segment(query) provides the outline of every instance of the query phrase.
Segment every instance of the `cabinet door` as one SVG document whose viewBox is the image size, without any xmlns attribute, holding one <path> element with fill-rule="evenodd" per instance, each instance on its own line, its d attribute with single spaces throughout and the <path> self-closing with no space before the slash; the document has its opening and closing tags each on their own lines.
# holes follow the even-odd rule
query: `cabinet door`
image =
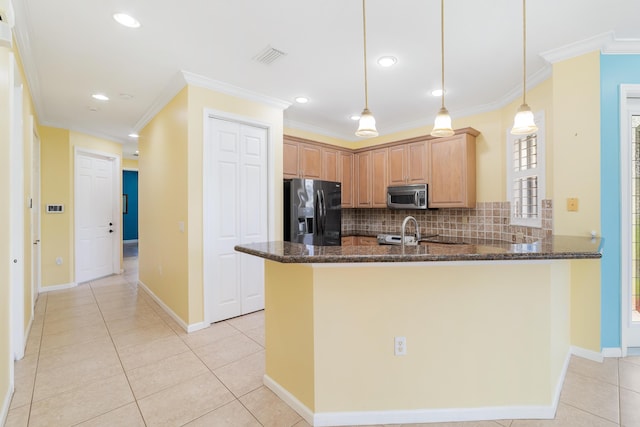
<svg viewBox="0 0 640 427">
<path fill-rule="evenodd" d="M 432 140 L 429 147 L 430 155 L 429 206 L 434 208 L 447 207 L 475 207 L 475 137 L 467 134 L 461 134 L 452 137 Z"/>
<path fill-rule="evenodd" d="M 406 174 L 408 183 L 424 183 L 428 182 L 428 146 L 426 140 L 422 142 L 412 143 L 406 146 L 407 161 L 408 169 Z"/>
<path fill-rule="evenodd" d="M 376 237 L 364 236 L 358 236 L 357 238 L 357 242 L 356 244 L 360 246 L 376 246 L 378 245 Z"/>
<path fill-rule="evenodd" d="M 354 246 L 355 242 L 354 243 L 355 236 L 349 236 L 347 237 L 341 237 L 341 246 Z"/>
<path fill-rule="evenodd" d="M 339 166 L 339 152 L 336 150 L 322 148 L 322 179 L 324 180 L 338 182 L 340 181 Z"/>
<path fill-rule="evenodd" d="M 388 181 L 389 185 L 401 185 L 406 183 L 408 178 L 407 169 L 407 145 L 400 145 L 398 146 L 389 147 L 388 152 L 388 161 L 389 177 Z"/>
<path fill-rule="evenodd" d="M 354 207 L 353 192 L 353 162 L 354 154 L 347 152 L 339 151 L 340 181 L 342 184 L 342 208 L 350 208 Z"/>
<path fill-rule="evenodd" d="M 385 148 L 372 151 L 372 172 L 371 176 L 372 186 L 372 207 L 386 207 L 387 191 L 387 180 L 388 176 L 387 172 L 388 154 L 388 150 Z"/>
<path fill-rule="evenodd" d="M 294 178 L 299 177 L 298 156 L 299 148 L 298 143 L 287 141 L 286 138 L 283 142 L 283 174 L 284 178 Z"/>
<path fill-rule="evenodd" d="M 321 179 L 322 169 L 322 157 L 321 148 L 319 147 L 308 144 L 299 144 L 299 163 L 301 170 L 301 174 L 303 178 L 316 179 Z"/>
<path fill-rule="evenodd" d="M 372 151 L 368 151 L 364 152 L 358 153 L 355 156 L 356 170 L 356 197 L 357 207 L 371 207 L 372 203 L 372 190 L 371 175 L 372 155 Z"/>
</svg>

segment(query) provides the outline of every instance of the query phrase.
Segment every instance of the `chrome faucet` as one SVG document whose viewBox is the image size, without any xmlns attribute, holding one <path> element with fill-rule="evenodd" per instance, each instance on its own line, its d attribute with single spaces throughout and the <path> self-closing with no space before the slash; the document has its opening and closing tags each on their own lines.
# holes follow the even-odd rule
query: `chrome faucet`
<svg viewBox="0 0 640 427">
<path fill-rule="evenodd" d="M 401 244 L 404 249 L 405 243 L 405 232 L 407 224 L 409 221 L 413 221 L 415 228 L 415 240 L 416 244 L 419 242 L 420 238 L 420 233 L 418 224 L 416 219 L 412 216 L 407 216 L 403 221 L 402 225 L 401 234 Z"/>
</svg>

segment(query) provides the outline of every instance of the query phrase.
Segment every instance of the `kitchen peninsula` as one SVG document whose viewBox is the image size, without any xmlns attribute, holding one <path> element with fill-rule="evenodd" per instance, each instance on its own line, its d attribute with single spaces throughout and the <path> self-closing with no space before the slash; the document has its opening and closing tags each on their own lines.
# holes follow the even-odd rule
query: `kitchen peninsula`
<svg viewBox="0 0 640 427">
<path fill-rule="evenodd" d="M 573 292 L 580 287 L 580 274 L 591 274 L 600 267 L 601 239 L 556 236 L 533 244 L 512 244 L 494 241 L 470 241 L 463 245 L 383 246 L 318 247 L 286 242 L 271 242 L 237 246 L 236 250 L 265 259 L 266 385 L 287 402 L 314 426 L 521 418 L 553 418 L 572 344 L 571 308 Z"/>
</svg>

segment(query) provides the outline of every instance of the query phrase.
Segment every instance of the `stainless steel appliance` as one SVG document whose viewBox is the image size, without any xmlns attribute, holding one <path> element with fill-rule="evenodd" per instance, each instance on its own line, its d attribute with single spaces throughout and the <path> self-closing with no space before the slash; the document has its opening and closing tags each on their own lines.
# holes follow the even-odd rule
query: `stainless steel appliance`
<svg viewBox="0 0 640 427">
<path fill-rule="evenodd" d="M 387 187 L 387 206 L 392 209 L 428 209 L 428 184 L 408 184 L 410 185 L 391 186 Z"/>
<path fill-rule="evenodd" d="M 337 182 L 306 179 L 285 179 L 284 184 L 284 240 L 288 241 L 321 246 L 341 246 L 341 183 Z"/>
</svg>

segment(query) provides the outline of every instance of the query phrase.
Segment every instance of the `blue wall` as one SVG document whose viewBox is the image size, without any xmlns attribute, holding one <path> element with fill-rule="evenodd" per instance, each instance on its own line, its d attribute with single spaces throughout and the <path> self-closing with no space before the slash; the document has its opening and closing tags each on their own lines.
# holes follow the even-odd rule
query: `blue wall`
<svg viewBox="0 0 640 427">
<path fill-rule="evenodd" d="M 123 194 L 128 195 L 128 210 L 126 214 L 123 214 L 123 240 L 138 240 L 138 171 L 123 171 Z"/>
<path fill-rule="evenodd" d="M 601 55 L 600 61 L 601 83 L 601 223 L 602 235 L 605 239 L 601 276 L 602 317 L 601 344 L 603 348 L 619 348 L 621 344 L 621 310 L 621 223 L 620 150 L 619 146 L 620 134 L 620 111 L 619 90 L 620 84 L 640 84 L 640 55 Z"/>
</svg>

